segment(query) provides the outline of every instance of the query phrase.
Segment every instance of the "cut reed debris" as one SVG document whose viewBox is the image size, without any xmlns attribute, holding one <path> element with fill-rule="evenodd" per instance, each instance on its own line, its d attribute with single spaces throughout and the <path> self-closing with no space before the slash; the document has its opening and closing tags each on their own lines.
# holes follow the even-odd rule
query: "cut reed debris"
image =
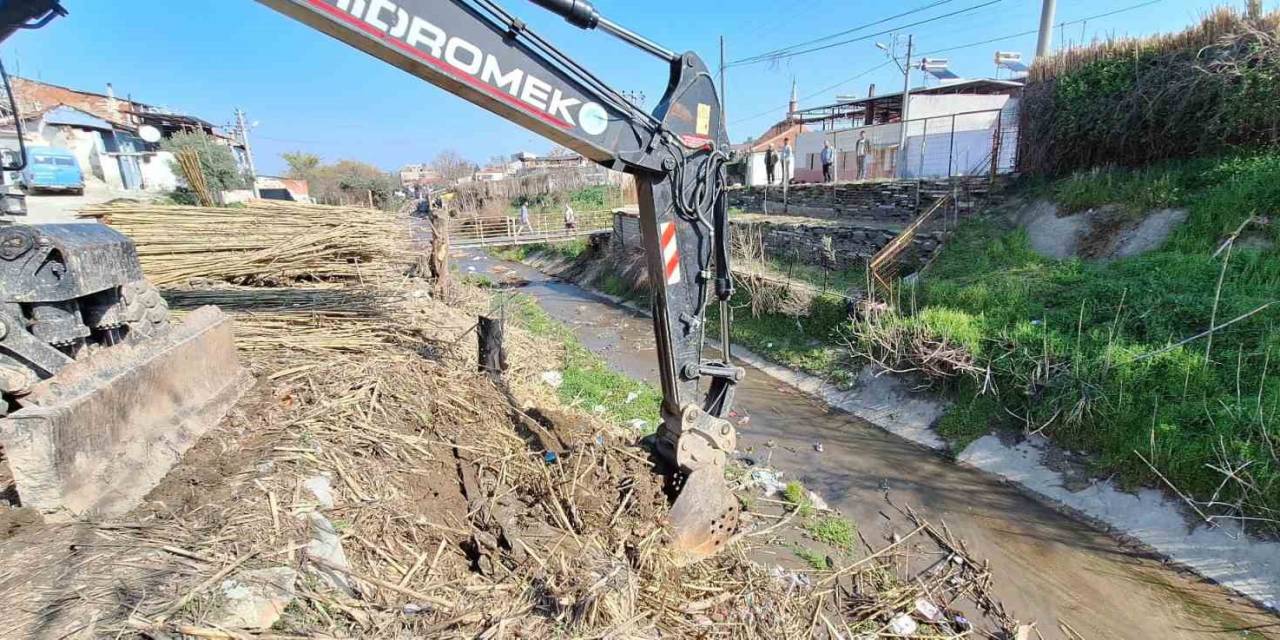
<svg viewBox="0 0 1280 640">
<path fill-rule="evenodd" d="M 380 268 L 408 262 L 409 247 L 408 216 L 370 209 L 255 201 L 242 207 L 220 208 L 121 203 L 92 206 L 81 211 L 81 216 L 101 218 L 133 239 L 147 276 L 158 286 L 213 280 L 237 284 L 276 285 L 302 281 L 361 280 L 378 273 Z"/>
</svg>

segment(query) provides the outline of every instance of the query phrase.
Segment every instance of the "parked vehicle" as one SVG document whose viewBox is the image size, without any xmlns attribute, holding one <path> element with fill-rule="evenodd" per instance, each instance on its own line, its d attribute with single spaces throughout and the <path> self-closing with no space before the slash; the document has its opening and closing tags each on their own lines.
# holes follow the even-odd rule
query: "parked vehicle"
<svg viewBox="0 0 1280 640">
<path fill-rule="evenodd" d="M 29 162 L 22 174 L 23 183 L 31 193 L 39 190 L 52 191 L 69 191 L 78 195 L 83 195 L 85 186 L 84 175 L 75 156 L 69 150 L 50 147 L 28 147 Z"/>
</svg>

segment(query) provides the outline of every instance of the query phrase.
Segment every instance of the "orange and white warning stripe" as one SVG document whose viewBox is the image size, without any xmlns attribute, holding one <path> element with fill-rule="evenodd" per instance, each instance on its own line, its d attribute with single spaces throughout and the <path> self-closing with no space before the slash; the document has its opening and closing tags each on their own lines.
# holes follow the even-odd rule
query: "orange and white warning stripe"
<svg viewBox="0 0 1280 640">
<path fill-rule="evenodd" d="M 676 231 L 676 225 L 672 222 L 665 222 L 660 224 L 661 248 L 667 285 L 676 285 L 681 283 L 680 256 L 677 244 Z"/>
</svg>

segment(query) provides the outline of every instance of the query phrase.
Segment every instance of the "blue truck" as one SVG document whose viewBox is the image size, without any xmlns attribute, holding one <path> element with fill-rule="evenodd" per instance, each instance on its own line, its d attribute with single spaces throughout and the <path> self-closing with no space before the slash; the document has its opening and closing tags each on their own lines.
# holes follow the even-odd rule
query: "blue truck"
<svg viewBox="0 0 1280 640">
<path fill-rule="evenodd" d="M 79 195 L 84 194 L 85 184 L 84 175 L 74 154 L 69 150 L 50 147 L 28 147 L 28 164 L 22 173 L 22 181 L 29 192 L 44 191 L 66 191 Z"/>
</svg>

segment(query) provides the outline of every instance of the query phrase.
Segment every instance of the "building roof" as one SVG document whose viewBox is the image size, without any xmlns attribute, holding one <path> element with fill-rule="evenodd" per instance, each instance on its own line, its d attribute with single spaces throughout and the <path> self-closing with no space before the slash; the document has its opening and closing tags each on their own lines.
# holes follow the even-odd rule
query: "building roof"
<svg viewBox="0 0 1280 640">
<path fill-rule="evenodd" d="M 757 140 L 751 145 L 750 152 L 757 152 L 766 150 L 771 143 L 780 148 L 784 138 L 794 139 L 806 130 L 803 122 L 794 122 L 784 121 L 776 124 L 767 131 Z"/>
<path fill-rule="evenodd" d="M 1022 82 L 996 79 L 971 79 L 944 83 L 931 87 L 927 86 L 911 89 L 911 95 L 985 94 L 1003 93 L 1020 89 L 1024 86 Z M 816 112 L 845 108 L 879 102 L 888 102 L 901 103 L 902 91 L 897 91 L 880 95 L 842 100 L 832 104 L 799 110 L 799 114 L 812 114 Z"/>
<path fill-rule="evenodd" d="M 84 128 L 110 131 L 120 127 L 119 123 L 110 122 L 76 107 L 65 105 L 58 105 L 43 113 L 44 121 L 49 124 L 58 125 L 65 125 Z M 28 117 L 24 113 L 24 120 Z"/>
</svg>

